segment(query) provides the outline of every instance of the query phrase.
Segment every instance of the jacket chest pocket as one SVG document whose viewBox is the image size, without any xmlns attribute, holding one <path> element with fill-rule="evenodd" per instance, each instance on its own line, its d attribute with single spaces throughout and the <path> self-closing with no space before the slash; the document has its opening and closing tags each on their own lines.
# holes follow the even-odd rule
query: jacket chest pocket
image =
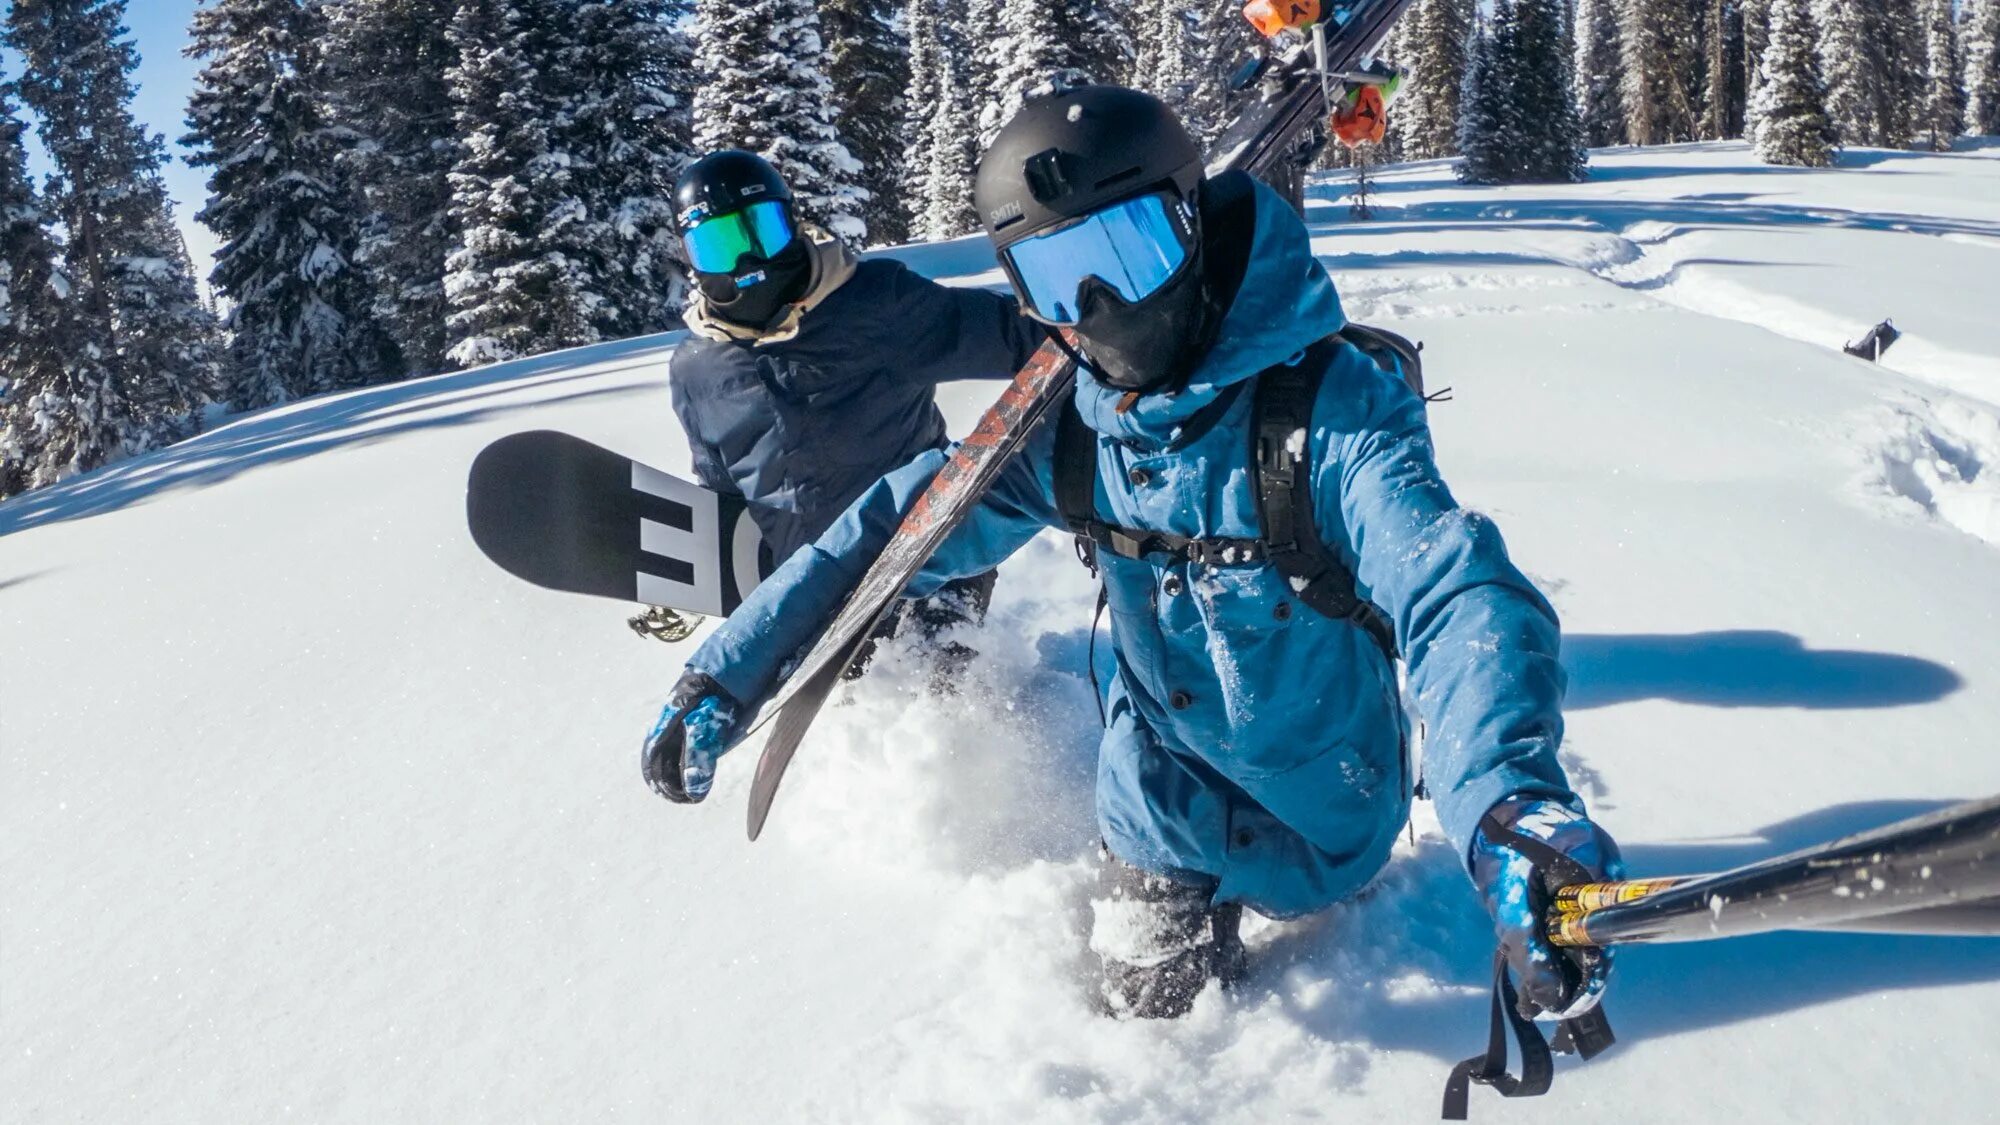
<svg viewBox="0 0 2000 1125">
<path fill-rule="evenodd" d="M 1232 638 L 1260 637 L 1287 629 L 1304 608 L 1281 574 L 1268 565 L 1247 566 L 1190 567 L 1187 582 L 1194 606 L 1199 610 L 1203 626 Z"/>
</svg>

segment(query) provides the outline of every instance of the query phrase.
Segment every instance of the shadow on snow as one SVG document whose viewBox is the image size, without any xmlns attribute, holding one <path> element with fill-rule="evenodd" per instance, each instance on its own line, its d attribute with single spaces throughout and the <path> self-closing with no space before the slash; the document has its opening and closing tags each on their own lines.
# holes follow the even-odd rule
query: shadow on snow
<svg viewBox="0 0 2000 1125">
<path fill-rule="evenodd" d="M 1772 630 L 1739 630 L 1688 634 L 1568 635 L 1563 640 L 1563 662 L 1571 677 L 1565 707 L 1574 711 L 1653 698 L 1716 707 L 1784 707 L 1810 709 L 1863 709 L 1914 705 L 1938 700 L 1964 686 L 1962 678 L 1950 668 L 1914 656 L 1863 651 L 1809 649 L 1798 636 Z"/>
<path fill-rule="evenodd" d="M 624 358 L 634 365 L 664 356 L 672 338 L 652 337 L 565 351 L 478 369 L 325 396 L 254 414 L 161 450 L 131 458 L 0 504 L 0 536 L 26 529 L 110 512 L 169 490 L 215 484 L 253 468 L 298 459 L 344 445 L 376 441 L 413 431 L 472 423 L 508 410 L 624 393 L 631 388 L 618 386 L 553 394 L 556 385 L 606 374 L 602 364 Z M 498 401 L 530 388 L 540 392 L 530 399 Z"/>
</svg>

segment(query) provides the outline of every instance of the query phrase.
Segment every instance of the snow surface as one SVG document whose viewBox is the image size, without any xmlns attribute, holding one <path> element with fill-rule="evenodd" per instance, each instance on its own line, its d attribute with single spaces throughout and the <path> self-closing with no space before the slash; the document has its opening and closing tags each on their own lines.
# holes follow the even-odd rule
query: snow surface
<svg viewBox="0 0 2000 1125">
<path fill-rule="evenodd" d="M 742 839 L 753 744 L 724 762 L 707 805 L 668 807 L 639 782 L 636 752 L 688 649 L 634 639 L 621 606 L 534 590 L 483 562 L 462 530 L 463 471 L 482 445 L 513 430 L 557 427 L 684 471 L 688 462 L 661 383 L 670 336 L 320 399 L 254 417 L 0 507 L 0 1121 L 1137 1121 L 1434 1120 L 1445 1072 L 1483 1043 L 1488 926 L 1427 809 L 1371 894 L 1321 917 L 1250 927 L 1251 977 L 1174 1024 L 1107 1022 L 1082 999 L 1096 713 L 1082 677 L 1092 586 L 1060 537 L 1044 536 L 1009 565 L 962 694 L 935 700 L 906 652 L 838 699 L 808 739 L 761 844 Z M 1463 499 L 1492 514 L 1564 615 L 1572 681 L 1566 765 L 1639 874 L 1716 869 L 2000 788 L 2000 322 L 2000 148 L 1931 156 L 1860 150 L 1822 174 L 1755 165 L 1740 144 L 1602 152 L 1585 186 L 1460 189 L 1440 163 L 1382 170 L 1375 223 L 1347 224 L 1339 183 L 1323 183 L 1311 217 L 1353 314 L 1424 340 L 1443 465 Z M 1794 934 L 1625 951 L 1607 1001 L 1622 1044 L 1530 1102 L 1474 1094 L 1476 1120 L 1993 1121 L 1988 1079 L 2000 1063 L 2000 941 Z M 992 284 L 991 253 L 966 241 L 903 252 L 926 272 Z M 1907 333 L 1879 368 L 1838 351 L 1884 315 Z M 965 384 L 944 394 L 959 433 L 995 391 Z"/>
</svg>

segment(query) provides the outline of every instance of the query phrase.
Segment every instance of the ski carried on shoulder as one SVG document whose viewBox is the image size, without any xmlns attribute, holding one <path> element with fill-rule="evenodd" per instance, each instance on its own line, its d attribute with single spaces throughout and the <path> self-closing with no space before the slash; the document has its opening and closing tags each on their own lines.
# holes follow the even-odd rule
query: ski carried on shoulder
<svg viewBox="0 0 2000 1125">
<path fill-rule="evenodd" d="M 900 595 L 947 536 L 958 527 L 1053 405 L 1062 402 L 1076 375 L 1067 350 L 1054 340 L 1043 344 L 969 436 L 960 443 L 834 617 L 763 710 L 753 728 L 772 727 L 755 771 L 748 810 L 748 834 L 755 841 L 763 829 L 778 787 L 804 735 L 846 669 Z M 1289 158 L 1350 88 L 1387 80 L 1373 59 L 1393 24 L 1413 0 L 1275 0 L 1282 8 L 1252 22 L 1283 46 L 1231 84 L 1252 98 L 1220 138 L 1206 168 L 1210 176 L 1232 170 L 1265 174 Z"/>
</svg>

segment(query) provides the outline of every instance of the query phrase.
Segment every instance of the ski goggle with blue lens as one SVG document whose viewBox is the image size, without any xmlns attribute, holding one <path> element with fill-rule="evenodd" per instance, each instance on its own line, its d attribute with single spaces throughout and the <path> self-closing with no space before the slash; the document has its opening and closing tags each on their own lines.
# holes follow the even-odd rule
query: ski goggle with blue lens
<svg viewBox="0 0 2000 1125">
<path fill-rule="evenodd" d="M 767 260 L 793 242 L 796 232 L 785 202 L 768 199 L 725 214 L 696 219 L 682 232 L 691 265 L 698 272 L 712 274 L 730 274 L 736 271 L 742 258 L 749 256 Z"/>
<path fill-rule="evenodd" d="M 1138 303 L 1159 290 L 1189 260 L 1194 238 L 1190 207 L 1174 196 L 1164 192 L 1142 196 L 1109 206 L 1067 225 L 1026 238 L 1003 249 L 1002 256 L 1024 302 L 1037 318 L 1056 325 L 1074 325 L 1080 317 L 1081 287 L 1092 278 L 1099 280 L 1128 303 Z"/>
</svg>

